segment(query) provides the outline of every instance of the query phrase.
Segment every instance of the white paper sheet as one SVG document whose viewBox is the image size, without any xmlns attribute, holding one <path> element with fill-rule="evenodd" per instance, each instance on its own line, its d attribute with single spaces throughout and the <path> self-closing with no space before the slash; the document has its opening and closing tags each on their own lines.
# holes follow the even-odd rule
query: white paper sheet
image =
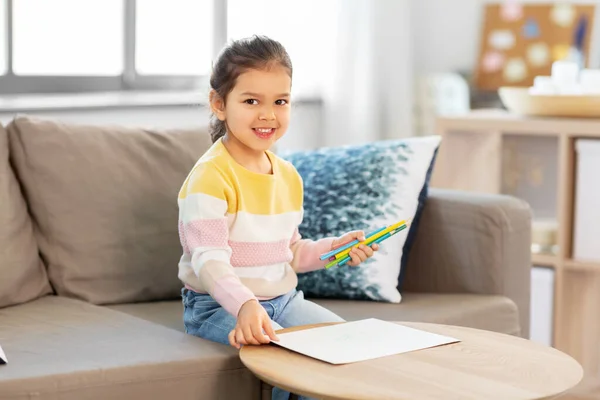
<svg viewBox="0 0 600 400">
<path fill-rule="evenodd" d="M 277 334 L 280 340 L 272 343 L 311 357 L 333 364 L 340 364 L 351 363 L 443 345 L 460 341 L 455 338 L 439 335 L 389 322 L 372 318 L 362 320 L 293 332 Z"/>
<path fill-rule="evenodd" d="M 5 354 L 0 346 L 0 364 L 6 364 L 7 362 L 7 360 Z"/>
</svg>

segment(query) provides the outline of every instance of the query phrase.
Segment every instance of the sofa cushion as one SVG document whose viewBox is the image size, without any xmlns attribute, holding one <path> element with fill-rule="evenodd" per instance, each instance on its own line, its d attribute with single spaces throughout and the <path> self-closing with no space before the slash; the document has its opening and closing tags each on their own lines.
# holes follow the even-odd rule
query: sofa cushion
<svg viewBox="0 0 600 400">
<path fill-rule="evenodd" d="M 105 307 L 159 324 L 169 328 L 177 330 L 181 332 L 186 332 L 183 323 L 183 305 L 181 301 L 171 301 L 150 302 L 109 305 Z"/>
<path fill-rule="evenodd" d="M 47 264 L 50 280 L 58 294 L 85 300 L 95 304 L 103 304 L 171 299 L 180 296 L 181 283 L 177 276 L 177 266 L 181 253 L 178 232 L 177 192 L 195 162 L 211 144 L 209 135 L 205 129 L 159 130 L 113 126 L 90 126 L 19 116 L 8 127 L 12 160 L 30 206 L 32 216 L 38 228 L 36 232 L 41 252 Z"/>
<path fill-rule="evenodd" d="M 516 335 L 520 332 L 517 308 L 511 300 L 502 296 L 491 296 L 471 294 L 434 294 L 406 292 L 400 304 L 366 301 L 323 299 L 308 299 L 335 312 L 346 320 L 356 320 L 370 318 L 376 318 L 392 321 L 403 321 L 426 322 L 465 326 Z M 183 331 L 181 301 L 170 301 L 166 302 L 115 305 L 110 308 L 169 327 Z"/>
<path fill-rule="evenodd" d="M 257 399 L 260 395 L 260 383 L 242 364 L 235 349 L 229 346 L 214 343 L 115 311 L 76 300 L 52 296 L 48 296 L 29 303 L 0 310 L 0 341 L 8 359 L 8 364 L 0 366 L 0 398 L 5 399 L 23 399 L 27 398 L 46 399 L 169 399 Z"/>
<path fill-rule="evenodd" d="M 51 290 L 46 271 L 39 256 L 39 250 L 34 236 L 32 223 L 19 184 L 9 163 L 8 135 L 0 124 L 0 308 L 33 300 L 51 292 Z"/>
</svg>

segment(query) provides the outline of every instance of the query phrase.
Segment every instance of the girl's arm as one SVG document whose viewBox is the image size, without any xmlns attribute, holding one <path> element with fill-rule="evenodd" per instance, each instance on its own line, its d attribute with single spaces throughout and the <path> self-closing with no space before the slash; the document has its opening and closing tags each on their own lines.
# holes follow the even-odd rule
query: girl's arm
<svg viewBox="0 0 600 400">
<path fill-rule="evenodd" d="M 328 260 L 321 261 L 319 256 L 330 251 L 335 247 L 339 247 L 341 244 L 350 242 L 354 240 L 365 241 L 365 236 L 364 232 L 359 230 L 349 232 L 337 238 L 329 237 L 314 241 L 300 238 L 297 227 L 291 242 L 291 249 L 294 256 L 291 264 L 293 269 L 299 273 L 314 271 L 323 268 L 328 262 Z M 372 244 L 371 246 L 361 245 L 351 250 L 349 254 L 351 259 L 347 264 L 350 266 L 357 266 L 373 255 L 379 248 L 379 244 Z"/>
<path fill-rule="evenodd" d="M 308 272 L 324 268 L 328 261 L 326 260 L 323 261 L 319 259 L 321 254 L 331 251 L 334 242 L 337 238 L 331 237 L 323 238 L 316 241 L 308 239 L 302 239 L 296 227 L 290 246 L 293 254 L 293 258 L 291 264 L 292 268 L 298 273 Z"/>
<path fill-rule="evenodd" d="M 230 263 L 231 249 L 228 243 L 229 235 L 227 217 L 227 185 L 223 178 L 216 170 L 199 166 L 189 179 L 179 198 L 180 213 L 181 239 L 184 250 L 191 255 L 192 268 L 198 280 L 198 286 L 207 292 L 226 310 L 236 318 L 243 303 L 257 298 L 252 291 L 243 284 L 235 273 Z"/>
</svg>

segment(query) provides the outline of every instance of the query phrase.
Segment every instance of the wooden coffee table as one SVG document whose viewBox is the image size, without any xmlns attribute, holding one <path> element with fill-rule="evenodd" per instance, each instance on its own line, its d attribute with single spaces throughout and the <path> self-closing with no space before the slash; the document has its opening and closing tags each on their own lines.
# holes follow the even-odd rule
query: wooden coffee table
<svg viewBox="0 0 600 400">
<path fill-rule="evenodd" d="M 553 348 L 524 339 L 494 332 L 462 327 L 426 323 L 398 322 L 406 326 L 456 338 L 462 342 L 350 364 L 334 365 L 311 358 L 274 345 L 244 346 L 240 352 L 241 361 L 262 381 L 300 395 L 324 399 L 499 399 L 546 399 L 565 391 L 579 383 L 583 376 L 582 367 L 571 357 Z M 318 324 L 284 329 L 276 332 L 281 333 L 321 326 L 330 324 Z"/>
</svg>

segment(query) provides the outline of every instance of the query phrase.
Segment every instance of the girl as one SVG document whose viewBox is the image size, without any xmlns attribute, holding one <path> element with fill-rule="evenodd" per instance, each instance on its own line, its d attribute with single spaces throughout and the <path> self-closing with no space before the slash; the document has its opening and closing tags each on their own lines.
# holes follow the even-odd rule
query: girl
<svg viewBox="0 0 600 400">
<path fill-rule="evenodd" d="M 292 66 L 287 52 L 280 43 L 265 37 L 255 37 L 233 42 L 221 52 L 213 67 L 209 98 L 212 115 L 210 130 L 213 145 L 197 162 L 182 185 L 178 198 L 180 239 L 183 251 L 179 266 L 179 278 L 183 281 L 184 325 L 187 333 L 238 348 L 242 345 L 258 345 L 278 340 L 275 330 L 305 324 L 343 321 L 338 315 L 303 298 L 303 293 L 296 290 L 297 274 L 323 268 L 325 263 L 318 257 L 339 244 L 356 239 L 364 240 L 364 231 L 352 231 L 338 238 L 325 238 L 315 241 L 301 238 L 298 232 L 303 213 L 303 189 L 301 177 L 292 165 L 269 150 L 285 133 L 289 125 Z M 349 266 L 357 266 L 379 249 L 375 244 L 351 250 Z M 286 398 L 290 394 L 274 389 L 273 398 Z"/>
</svg>

